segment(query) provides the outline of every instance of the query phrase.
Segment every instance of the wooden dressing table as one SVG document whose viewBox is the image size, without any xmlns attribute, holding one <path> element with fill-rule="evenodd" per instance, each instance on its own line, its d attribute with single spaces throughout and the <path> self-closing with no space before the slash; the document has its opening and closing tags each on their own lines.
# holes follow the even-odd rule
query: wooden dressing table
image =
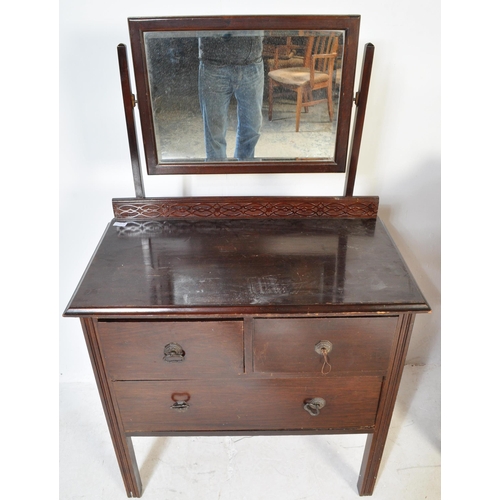
<svg viewBox="0 0 500 500">
<path fill-rule="evenodd" d="M 188 18 L 129 20 L 141 123 L 148 173 L 346 172 L 345 194 L 338 197 L 269 197 L 145 198 L 134 123 L 135 96 L 131 94 L 125 46 L 118 46 L 136 197 L 113 199 L 113 216 L 64 314 L 80 318 L 127 496 L 141 497 L 142 488 L 131 436 L 244 435 L 366 433 L 368 437 L 358 485 L 360 495 L 372 495 L 416 314 L 430 309 L 378 215 L 378 198 L 352 196 L 373 50 L 367 45 L 359 92 L 354 97 L 353 86 L 360 16 Z M 256 161 L 211 162 L 162 159 L 155 132 L 155 115 L 146 33 L 184 34 L 195 31 L 258 29 L 280 34 L 283 29 L 304 36 L 303 29 L 339 31 L 343 44 L 334 154 L 331 159 L 260 159 Z M 357 102 L 353 131 L 349 131 L 351 102 Z"/>
</svg>

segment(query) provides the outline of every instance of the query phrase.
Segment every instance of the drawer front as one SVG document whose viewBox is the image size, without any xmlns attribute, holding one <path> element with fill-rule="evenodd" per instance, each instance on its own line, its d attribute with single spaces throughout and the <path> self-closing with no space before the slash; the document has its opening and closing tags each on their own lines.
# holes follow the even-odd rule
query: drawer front
<svg viewBox="0 0 500 500">
<path fill-rule="evenodd" d="M 385 371 L 388 366 L 393 340 L 396 332 L 398 317 L 351 318 L 275 319 L 256 319 L 255 324 L 253 345 L 254 363 L 254 372 L 268 372 L 319 373 L 327 371 L 333 373 L 345 371 Z M 327 365 L 321 350 L 321 343 L 317 352 L 317 345 L 322 341 L 328 341 Z"/>
<path fill-rule="evenodd" d="M 156 380 L 212 376 L 210 377 L 237 375 L 243 373 L 243 323 L 239 321 L 152 321 L 108 322 L 104 321 L 98 323 L 99 340 L 108 373 L 112 380 Z"/>
<path fill-rule="evenodd" d="M 355 429 L 373 427 L 383 377 L 369 376 L 356 377 L 332 377 L 328 379 L 232 379 L 124 382 L 117 382 L 113 384 L 123 423 L 126 432 L 137 433 L 180 431 L 270 430 Z M 318 409 L 311 400 L 319 397 L 325 401 L 324 407 Z M 309 411 L 303 407 L 309 402 Z"/>
</svg>

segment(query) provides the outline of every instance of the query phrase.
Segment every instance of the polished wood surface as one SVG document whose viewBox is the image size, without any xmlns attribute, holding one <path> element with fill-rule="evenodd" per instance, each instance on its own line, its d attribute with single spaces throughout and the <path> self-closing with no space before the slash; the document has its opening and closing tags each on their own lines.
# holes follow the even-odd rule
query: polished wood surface
<svg viewBox="0 0 500 500">
<path fill-rule="evenodd" d="M 366 110 L 375 48 L 373 44 L 369 43 L 365 45 L 363 63 L 358 92 L 356 93 L 355 100 L 356 108 L 353 125 L 353 131 L 351 139 L 347 169 L 347 174 L 345 178 L 344 195 L 348 197 L 353 196 L 355 182 L 359 157 L 365 116 Z"/>
<path fill-rule="evenodd" d="M 81 282 L 66 311 L 67 316 L 97 315 L 101 316 L 155 314 L 192 315 L 197 314 L 223 314 L 290 313 L 297 314 L 350 312 L 428 311 L 429 307 L 380 220 L 348 219 L 246 220 L 190 220 L 168 219 L 149 221 L 112 221 L 105 233 Z"/>
<path fill-rule="evenodd" d="M 213 219 L 241 219 L 326 218 L 361 218 L 368 219 L 377 217 L 379 201 L 378 197 L 370 196 L 361 197 L 230 197 L 218 198 L 214 197 L 148 198 L 143 199 L 129 198 L 113 199 L 113 213 L 116 218 L 137 219 L 186 218 Z"/>
<path fill-rule="evenodd" d="M 149 175 L 178 174 L 203 174 L 282 173 L 345 172 L 348 152 L 356 67 L 359 38 L 360 15 L 278 15 L 256 16 L 198 16 L 186 18 L 180 17 L 132 18 L 128 19 L 135 79 L 147 170 Z M 293 158 L 285 160 L 265 158 L 254 161 L 207 162 L 203 161 L 161 161 L 157 152 L 150 87 L 144 38 L 146 32 L 191 31 L 195 37 L 197 32 L 206 30 L 265 30 L 281 33 L 285 30 L 343 30 L 344 37 L 340 100 L 338 110 L 337 131 L 335 135 L 335 153 L 332 159 Z"/>
<path fill-rule="evenodd" d="M 145 198 L 142 182 L 134 116 L 135 98 L 132 94 L 124 44 L 118 47 L 121 79 L 136 198 L 114 198 L 112 219 L 63 315 L 80 319 L 127 497 L 141 497 L 142 485 L 131 436 L 240 435 L 356 433 L 368 434 L 358 485 L 360 496 L 373 494 L 416 314 L 431 310 L 378 215 L 378 196 L 353 197 L 374 47 L 367 44 L 359 93 L 353 96 L 360 16 L 229 16 L 215 17 L 128 19 L 147 172 L 151 174 L 166 174 L 342 172 L 347 171 L 344 197 L 247 197 Z M 279 30 L 302 29 L 343 30 L 344 52 L 334 159 L 303 159 L 226 162 L 160 163 L 156 147 L 144 39 L 145 32 L 172 30 Z M 357 106 L 354 133 L 350 133 L 353 97 Z"/>
<path fill-rule="evenodd" d="M 382 379 L 375 376 L 352 377 L 332 377 L 328 379 L 212 379 L 194 378 L 190 380 L 119 382 L 113 384 L 125 430 L 129 435 L 166 431 L 224 431 L 292 430 L 309 429 L 370 431 L 374 426 Z M 306 400 L 321 396 L 327 403 L 317 416 L 312 416 L 303 408 Z M 189 406 L 184 412 L 171 408 L 175 402 L 185 400 Z"/>
<path fill-rule="evenodd" d="M 368 434 L 358 481 L 358 489 L 360 496 L 369 496 L 373 494 L 378 474 L 386 441 L 400 383 L 415 318 L 415 314 L 402 314 L 400 318 L 397 337 L 394 345 L 388 372 L 385 378 L 380 397 L 375 426 L 373 433 Z"/>
<path fill-rule="evenodd" d="M 415 314 L 430 309 L 381 221 L 376 218 L 195 218 L 113 219 L 108 226 L 64 315 L 80 317 L 127 494 L 136 497 L 142 494 L 142 486 L 130 436 L 327 433 L 368 433 L 368 437 L 358 487 L 361 495 L 372 495 L 401 377 Z M 319 411 L 310 403 L 319 399 L 325 405 Z M 329 342 L 329 351 L 316 350 Z"/>
<path fill-rule="evenodd" d="M 119 44 L 117 48 L 118 57 L 122 90 L 122 96 L 124 107 L 131 162 L 135 193 L 137 198 L 144 198 L 145 194 L 142 176 L 142 172 L 140 158 L 140 151 L 138 143 L 134 111 L 136 101 L 135 97 L 132 93 L 128 63 L 127 50 L 125 44 Z"/>
<path fill-rule="evenodd" d="M 100 349 L 95 322 L 89 318 L 81 318 L 82 327 L 97 385 L 103 408 L 115 452 L 127 495 L 129 497 L 140 497 L 142 493 L 142 483 L 136 459 L 132 441 L 130 436 L 126 435 L 121 417 L 119 414 L 119 409 L 114 402 L 113 393 L 113 389 L 108 378 L 104 361 Z"/>
<path fill-rule="evenodd" d="M 143 321 L 98 321 L 98 327 L 102 351 L 107 367 L 109 377 L 114 380 L 144 380 L 188 378 L 198 374 L 205 376 L 233 376 L 243 373 L 243 321 L 189 321 L 191 322 L 142 320 Z M 184 353 L 181 361 L 169 360 L 165 355 L 165 347 L 173 343 L 179 345 Z"/>
<path fill-rule="evenodd" d="M 333 374 L 345 372 L 363 372 L 378 371 L 384 375 L 389 363 L 392 343 L 396 333 L 397 317 L 363 318 L 352 317 L 344 318 L 298 318 L 288 319 L 260 318 L 255 320 L 253 343 L 254 355 L 254 370 L 258 372 L 279 373 L 324 373 L 324 357 L 314 349 L 319 340 L 331 342 L 332 347 L 327 356 L 328 370 Z"/>
</svg>

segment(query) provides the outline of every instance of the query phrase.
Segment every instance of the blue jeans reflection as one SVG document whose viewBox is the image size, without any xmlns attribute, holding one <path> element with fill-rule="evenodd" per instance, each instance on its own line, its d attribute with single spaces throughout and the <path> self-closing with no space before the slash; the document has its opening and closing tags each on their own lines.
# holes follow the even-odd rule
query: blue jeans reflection
<svg viewBox="0 0 500 500">
<path fill-rule="evenodd" d="M 204 126 L 207 160 L 222 160 L 227 158 L 226 147 L 226 135 L 228 123 L 228 113 L 231 96 L 235 96 L 237 103 L 237 124 L 236 145 L 234 154 L 235 158 L 242 160 L 254 158 L 255 147 L 259 139 L 262 122 L 262 108 L 264 77 L 263 62 L 244 65 L 220 66 L 200 61 L 199 72 L 199 96 Z"/>
</svg>

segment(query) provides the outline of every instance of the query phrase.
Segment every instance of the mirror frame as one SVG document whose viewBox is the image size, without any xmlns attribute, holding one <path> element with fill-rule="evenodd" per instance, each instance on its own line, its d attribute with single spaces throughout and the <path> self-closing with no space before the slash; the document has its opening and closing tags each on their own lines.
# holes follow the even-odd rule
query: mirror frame
<svg viewBox="0 0 500 500">
<path fill-rule="evenodd" d="M 144 149 L 147 172 L 151 175 L 178 174 L 284 173 L 341 172 L 346 171 L 354 94 L 354 86 L 359 37 L 360 15 L 305 16 L 223 16 L 132 18 L 128 19 L 134 73 Z M 333 159 L 297 159 L 219 162 L 207 162 L 203 160 L 159 162 L 154 131 L 153 114 L 146 61 L 145 33 L 155 31 L 204 31 L 222 30 L 344 30 L 344 50 L 338 112 L 335 152 Z"/>
</svg>

